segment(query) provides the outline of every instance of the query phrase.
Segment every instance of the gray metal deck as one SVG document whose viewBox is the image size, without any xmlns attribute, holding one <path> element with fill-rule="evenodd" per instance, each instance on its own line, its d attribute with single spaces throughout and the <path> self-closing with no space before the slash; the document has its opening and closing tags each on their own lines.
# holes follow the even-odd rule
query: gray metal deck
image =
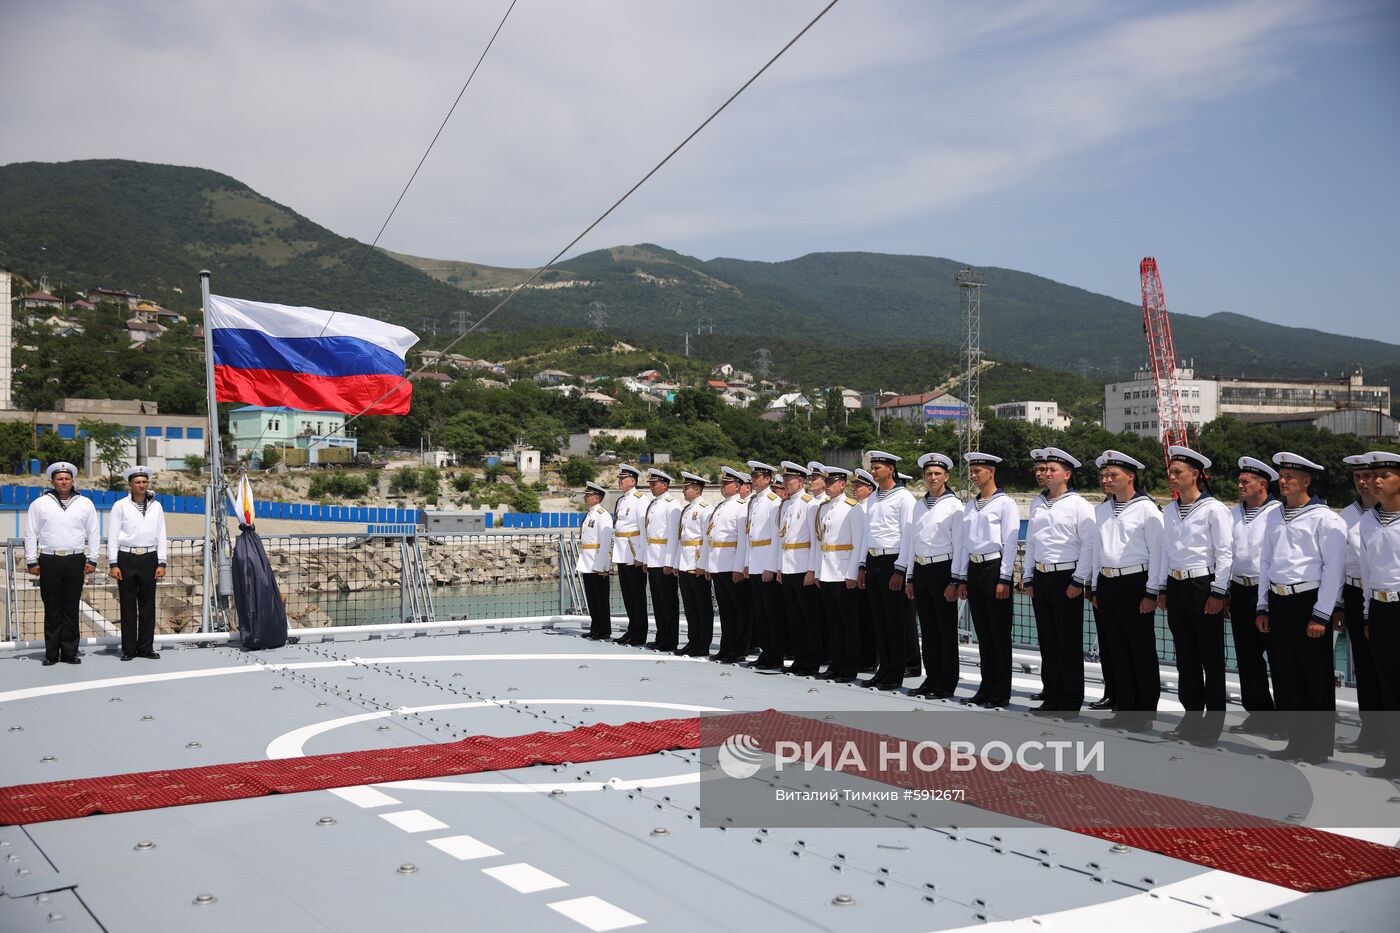
<svg viewBox="0 0 1400 933">
<path fill-rule="evenodd" d="M 1400 878 L 1307 895 L 1144 851 L 1114 852 L 1107 841 L 1050 828 L 926 829 L 872 813 L 870 829 L 720 829 L 700 827 L 698 752 L 672 752 L 644 757 L 189 806 L 0 829 L 0 930 L 249 930 L 514 929 L 564 931 L 623 929 L 943 930 L 990 924 L 1015 929 L 1187 929 L 1394 930 Z M 166 646 L 161 661 L 120 663 L 112 650 L 86 650 L 83 666 L 41 668 L 36 650 L 0 653 L 0 785 L 440 741 L 476 734 L 512 735 L 589 723 L 669 718 L 707 709 L 891 710 L 938 704 L 586 641 L 564 627 L 374 638 L 317 630 L 297 645 L 252 655 L 230 647 Z M 1384 783 L 1346 773 L 1359 759 L 1313 770 L 1327 793 L 1386 794 Z M 1393 845 L 1400 831 L 1345 830 Z M 1185 757 L 1213 752 L 1176 746 Z"/>
</svg>

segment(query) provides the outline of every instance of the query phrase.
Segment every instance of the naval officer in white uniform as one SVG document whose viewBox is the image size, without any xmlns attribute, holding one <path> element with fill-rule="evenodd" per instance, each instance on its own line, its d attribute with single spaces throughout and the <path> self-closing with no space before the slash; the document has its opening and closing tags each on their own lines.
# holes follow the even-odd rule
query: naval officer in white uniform
<svg viewBox="0 0 1400 933">
<path fill-rule="evenodd" d="M 603 486 L 589 481 L 585 487 L 584 498 L 586 513 L 580 535 L 580 554 L 575 569 L 581 575 L 590 617 L 590 629 L 584 637 L 593 640 L 607 640 L 611 634 L 610 595 L 609 577 L 613 566 L 612 549 L 613 517 L 601 504 L 607 493 Z"/>
</svg>

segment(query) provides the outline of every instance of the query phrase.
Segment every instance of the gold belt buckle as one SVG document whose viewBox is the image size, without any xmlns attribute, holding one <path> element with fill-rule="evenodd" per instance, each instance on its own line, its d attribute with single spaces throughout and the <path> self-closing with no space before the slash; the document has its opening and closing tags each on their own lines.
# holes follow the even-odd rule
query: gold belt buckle
<svg viewBox="0 0 1400 933">
<path fill-rule="evenodd" d="M 1277 595 L 1289 595 L 1289 588 L 1287 585 L 1277 584 L 1270 584 L 1270 591 Z"/>
</svg>

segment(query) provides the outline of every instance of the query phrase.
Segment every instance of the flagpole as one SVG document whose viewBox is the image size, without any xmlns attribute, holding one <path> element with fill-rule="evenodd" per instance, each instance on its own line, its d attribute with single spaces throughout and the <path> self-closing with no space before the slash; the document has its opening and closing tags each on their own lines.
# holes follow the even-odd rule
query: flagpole
<svg viewBox="0 0 1400 933">
<path fill-rule="evenodd" d="M 215 621 L 214 614 L 220 604 L 219 597 L 231 593 L 231 568 L 227 565 L 221 545 L 224 518 L 221 446 L 214 374 L 214 356 L 210 307 L 210 272 L 202 269 L 199 273 L 204 314 L 204 343 L 208 416 L 209 464 L 211 479 L 206 497 L 205 526 L 204 596 L 201 619 L 201 631 L 212 632 Z M 230 581 L 225 585 L 226 575 Z"/>
</svg>

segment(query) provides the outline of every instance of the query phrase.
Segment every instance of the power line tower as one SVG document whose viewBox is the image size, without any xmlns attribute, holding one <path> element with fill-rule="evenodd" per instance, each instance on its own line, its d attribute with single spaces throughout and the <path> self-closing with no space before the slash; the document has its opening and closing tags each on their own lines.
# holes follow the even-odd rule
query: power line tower
<svg viewBox="0 0 1400 933">
<path fill-rule="evenodd" d="M 755 361 L 755 368 L 761 378 L 766 379 L 770 375 L 771 369 L 771 352 L 766 348 L 760 348 L 756 350 Z"/>
<path fill-rule="evenodd" d="M 456 322 L 456 333 L 460 335 L 465 333 L 470 323 L 465 310 L 459 310 L 455 312 Z"/>
<path fill-rule="evenodd" d="M 596 330 L 604 330 L 607 323 L 607 318 L 606 305 L 600 301 L 593 301 L 589 307 L 588 318 L 590 327 Z"/>
<path fill-rule="evenodd" d="M 1146 256 L 1140 263 L 1140 273 L 1144 318 L 1144 328 L 1147 340 L 1149 364 L 1152 371 L 1157 398 L 1158 418 L 1165 460 L 1168 447 L 1175 444 L 1185 445 L 1189 444 L 1187 426 L 1183 412 L 1178 374 L 1178 362 L 1163 288 L 1156 259 Z"/>
<path fill-rule="evenodd" d="M 983 363 L 980 345 L 980 293 L 985 284 L 983 277 L 968 267 L 955 274 L 955 282 L 961 292 L 963 311 L 964 335 L 962 351 L 964 370 L 962 392 L 966 411 L 959 452 L 963 454 L 977 450 L 980 442 L 980 424 L 978 416 L 980 396 L 980 373 Z M 965 459 L 960 457 L 960 476 L 965 490 L 970 490 L 970 473 Z"/>
<path fill-rule="evenodd" d="M 422 319 L 422 328 L 425 332 L 430 330 L 433 337 L 437 337 L 437 322 L 435 318 L 424 316 Z"/>
<path fill-rule="evenodd" d="M 689 330 L 683 333 L 684 341 L 684 356 L 688 358 L 690 355 L 690 335 Z"/>
</svg>

